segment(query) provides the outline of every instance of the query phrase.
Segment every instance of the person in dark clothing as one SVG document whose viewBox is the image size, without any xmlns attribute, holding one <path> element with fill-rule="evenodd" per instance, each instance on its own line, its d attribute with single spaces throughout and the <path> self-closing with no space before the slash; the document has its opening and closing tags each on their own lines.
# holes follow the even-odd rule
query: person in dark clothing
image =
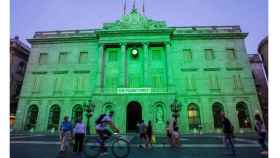
<svg viewBox="0 0 280 158">
<path fill-rule="evenodd" d="M 256 113 L 258 114 L 255 114 L 255 121 L 256 119 L 255 129 L 259 137 L 259 143 L 261 146 L 263 150 L 261 153 L 263 155 L 267 155 L 268 153 L 267 148 L 268 150 L 266 143 L 265 143 L 267 135 L 267 131 L 263 121 L 260 115 L 261 114 Z"/>
<path fill-rule="evenodd" d="M 82 152 L 83 148 L 83 143 L 85 135 L 86 129 L 85 125 L 84 124 L 81 120 L 81 118 L 78 118 L 77 122 L 74 129 L 75 137 L 75 142 L 73 150 L 75 152 Z"/>
<path fill-rule="evenodd" d="M 148 124 L 146 132 L 148 141 L 148 145 L 149 143 L 151 147 L 152 145 L 152 125 L 150 120 L 149 119 Z"/>
<path fill-rule="evenodd" d="M 233 134 L 234 128 L 231 123 L 229 119 L 225 117 L 225 113 L 223 112 L 221 112 L 221 117 L 223 126 L 224 140 L 224 142 L 227 150 L 228 152 L 230 147 L 231 149 L 231 154 L 234 155 L 235 155 L 235 149 L 233 141 Z M 228 154 L 227 152 L 226 154 Z"/>
</svg>

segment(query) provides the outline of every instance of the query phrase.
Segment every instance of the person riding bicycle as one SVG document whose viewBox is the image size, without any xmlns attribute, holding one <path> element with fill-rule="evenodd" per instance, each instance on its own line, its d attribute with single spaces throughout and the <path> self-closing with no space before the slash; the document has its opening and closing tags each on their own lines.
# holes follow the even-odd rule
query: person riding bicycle
<svg viewBox="0 0 280 158">
<path fill-rule="evenodd" d="M 65 116 L 64 119 L 65 120 L 61 123 L 60 128 L 60 134 L 59 132 L 60 136 L 60 152 L 63 152 L 65 149 L 65 141 L 67 141 L 66 139 L 70 137 L 72 137 L 73 131 L 72 123 L 69 121 L 69 117 L 67 116 Z"/>
<path fill-rule="evenodd" d="M 105 148 L 105 143 L 106 139 L 110 138 L 110 137 L 112 134 L 111 130 L 108 128 L 108 124 L 109 126 L 114 132 L 119 133 L 119 130 L 115 125 L 112 120 L 113 114 L 114 116 L 114 111 L 110 111 L 108 115 L 102 113 L 96 121 L 96 132 L 99 136 L 102 142 L 101 143 L 101 148 L 105 153 L 107 150 L 106 146 Z"/>
</svg>

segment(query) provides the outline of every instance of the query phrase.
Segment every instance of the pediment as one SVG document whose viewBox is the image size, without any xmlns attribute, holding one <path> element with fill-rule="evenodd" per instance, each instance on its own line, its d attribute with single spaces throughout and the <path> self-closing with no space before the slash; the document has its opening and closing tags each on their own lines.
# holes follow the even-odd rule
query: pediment
<svg viewBox="0 0 280 158">
<path fill-rule="evenodd" d="M 112 23 L 104 23 L 103 28 L 105 30 L 118 30 L 135 29 L 154 29 L 163 28 L 167 28 L 166 23 L 163 21 L 157 21 L 149 19 L 145 16 L 142 15 L 135 9 L 131 11 L 130 14 L 126 15 L 121 17 L 121 19 L 116 21 Z"/>
</svg>

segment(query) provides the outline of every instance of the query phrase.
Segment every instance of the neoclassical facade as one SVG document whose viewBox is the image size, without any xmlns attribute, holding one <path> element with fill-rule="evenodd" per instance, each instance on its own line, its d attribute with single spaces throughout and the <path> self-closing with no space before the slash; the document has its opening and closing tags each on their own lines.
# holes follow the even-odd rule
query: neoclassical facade
<svg viewBox="0 0 280 158">
<path fill-rule="evenodd" d="M 94 131 L 94 122 L 98 116 L 111 110 L 115 111 L 114 120 L 123 133 L 136 131 L 136 122 L 141 119 L 146 121 L 151 120 L 156 133 L 161 134 L 165 132 L 165 122 L 171 118 L 172 114 L 170 106 L 176 98 L 182 106 L 178 120 L 181 133 L 193 133 L 201 126 L 204 133 L 220 132 L 221 122 L 218 116 L 223 110 L 235 126 L 235 132 L 251 131 L 254 123 L 253 113 L 261 111 L 259 105 L 247 55 L 244 40 L 248 34 L 242 32 L 239 26 L 205 26 L 183 27 L 168 27 L 164 21 L 154 21 L 141 14 L 134 8 L 129 14 L 122 16 L 120 20 L 110 23 L 105 23 L 102 28 L 90 30 L 75 30 L 36 32 L 33 38 L 28 40 L 32 46 L 26 75 L 21 93 L 17 115 L 16 129 L 33 130 L 39 132 L 46 132 L 53 128 L 57 128 L 63 117 L 68 114 L 73 122 L 78 117 L 83 117 L 83 121 L 87 122 L 84 109 L 82 105 L 90 99 L 95 105 L 93 116 L 90 120 L 91 131 Z"/>
</svg>

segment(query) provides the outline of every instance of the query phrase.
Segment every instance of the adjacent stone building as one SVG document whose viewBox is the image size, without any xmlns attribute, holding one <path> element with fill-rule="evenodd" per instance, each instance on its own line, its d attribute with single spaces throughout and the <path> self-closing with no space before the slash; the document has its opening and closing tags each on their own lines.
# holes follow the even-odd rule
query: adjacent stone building
<svg viewBox="0 0 280 158">
<path fill-rule="evenodd" d="M 30 53 L 30 49 L 27 45 L 20 41 L 18 36 L 16 36 L 16 37 L 10 40 L 10 113 L 11 115 L 15 115 L 19 99 L 20 92 L 22 85 L 25 73 L 26 67 Z"/>
<path fill-rule="evenodd" d="M 266 124 L 267 126 L 268 124 L 268 86 L 267 82 L 266 73 L 264 67 L 263 62 L 260 55 L 258 54 L 248 54 L 249 59 L 251 66 L 252 71 L 252 75 L 254 79 L 257 92 L 257 93 L 261 107 L 263 113 L 263 117 Z"/>
<path fill-rule="evenodd" d="M 105 113 L 111 110 L 115 111 L 114 120 L 123 133 L 136 131 L 136 122 L 141 119 L 152 121 L 155 133 L 165 133 L 165 122 L 172 117 L 170 106 L 176 98 L 182 106 L 180 111 L 179 126 L 182 133 L 194 133 L 201 125 L 203 131 L 208 133 L 219 132 L 221 127 L 220 112 L 224 111 L 235 127 L 235 132 L 252 131 L 254 120 L 253 116 L 256 111 L 261 111 L 248 59 L 244 40 L 248 34 L 241 31 L 240 26 L 204 26 L 182 27 L 168 27 L 164 21 L 154 21 L 141 14 L 134 8 L 129 14 L 122 16 L 120 20 L 110 23 L 106 23 L 100 29 L 36 32 L 33 38 L 28 40 L 32 44 L 30 61 L 29 61 L 16 117 L 20 118 L 16 125 L 17 129 L 24 129 L 28 130 L 32 128 L 36 131 L 47 131 L 53 128 L 57 129 L 64 115 L 68 115 L 73 122 L 77 117 L 83 117 L 83 121 L 87 122 L 83 105 L 86 101 L 91 100 L 95 105 L 93 116 L 90 120 L 91 130 L 94 131 L 94 121 L 101 113 Z"/>
<path fill-rule="evenodd" d="M 265 37 L 260 43 L 258 47 L 258 52 L 261 56 L 265 70 L 267 79 L 268 77 L 268 37 Z"/>
</svg>

